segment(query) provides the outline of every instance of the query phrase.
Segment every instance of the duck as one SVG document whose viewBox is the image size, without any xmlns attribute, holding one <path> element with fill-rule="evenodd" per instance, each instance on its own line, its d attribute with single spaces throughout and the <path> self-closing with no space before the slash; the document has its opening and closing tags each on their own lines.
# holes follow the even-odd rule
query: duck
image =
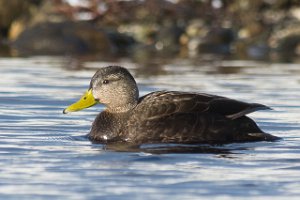
<svg viewBox="0 0 300 200">
<path fill-rule="evenodd" d="M 137 84 L 133 76 L 126 68 L 119 66 L 108 66 L 98 69 L 91 79 L 89 88 L 78 101 L 63 110 L 64 114 L 81 110 L 99 104 L 103 104 L 106 108 L 97 115 L 87 136 L 91 141 L 105 144 L 117 142 L 139 145 L 145 144 L 162 143 L 193 144 L 221 144 L 247 142 L 270 141 L 275 141 L 281 138 L 264 132 L 258 126 L 247 114 L 260 110 L 269 110 L 271 108 L 262 104 L 256 103 L 249 103 L 221 96 L 195 92 L 169 91 L 155 91 L 140 97 Z"/>
</svg>

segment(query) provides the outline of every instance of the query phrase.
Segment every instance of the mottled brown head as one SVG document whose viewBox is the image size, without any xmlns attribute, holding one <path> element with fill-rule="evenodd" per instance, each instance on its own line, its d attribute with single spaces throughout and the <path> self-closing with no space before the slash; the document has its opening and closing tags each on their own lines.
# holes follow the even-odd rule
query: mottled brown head
<svg viewBox="0 0 300 200">
<path fill-rule="evenodd" d="M 92 78 L 90 84 L 90 88 L 92 91 L 93 96 L 98 102 L 103 104 L 107 107 L 109 112 L 125 112 L 135 107 L 138 101 L 139 96 L 139 92 L 135 81 L 133 77 L 128 70 L 122 67 L 118 66 L 109 66 L 104 68 L 99 69 Z"/>
</svg>

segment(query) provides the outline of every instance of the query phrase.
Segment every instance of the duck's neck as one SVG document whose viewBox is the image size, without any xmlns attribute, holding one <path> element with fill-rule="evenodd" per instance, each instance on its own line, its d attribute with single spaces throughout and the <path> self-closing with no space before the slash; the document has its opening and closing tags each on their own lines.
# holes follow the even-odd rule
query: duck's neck
<svg viewBox="0 0 300 200">
<path fill-rule="evenodd" d="M 113 113 L 121 113 L 128 112 L 133 109 L 135 108 L 138 103 L 139 99 L 139 92 L 137 87 L 135 87 L 135 88 L 125 94 L 120 95 L 121 97 L 122 98 L 117 101 L 112 101 L 115 103 L 111 104 L 108 104 L 106 105 L 107 109 L 108 112 Z"/>
<path fill-rule="evenodd" d="M 133 103 L 129 103 L 125 105 L 119 106 L 109 107 L 108 105 L 106 111 L 112 113 L 123 113 L 131 111 L 137 104 L 137 102 L 131 102 Z"/>
</svg>

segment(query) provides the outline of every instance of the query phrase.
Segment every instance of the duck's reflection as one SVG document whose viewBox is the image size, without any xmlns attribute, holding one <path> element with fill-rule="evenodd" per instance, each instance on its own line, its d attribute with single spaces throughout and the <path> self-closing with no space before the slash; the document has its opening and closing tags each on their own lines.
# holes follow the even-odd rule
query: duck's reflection
<svg viewBox="0 0 300 200">
<path fill-rule="evenodd" d="M 136 145 L 131 145 L 127 143 L 108 143 L 110 144 L 105 144 L 98 146 L 102 150 L 106 151 L 127 152 L 139 152 L 155 154 L 218 154 L 223 155 L 236 154 L 236 151 L 245 150 L 247 149 L 245 148 L 240 148 L 242 147 L 234 148 L 227 148 L 227 147 L 223 145 L 219 145 L 197 144 L 147 144 L 138 146 Z"/>
</svg>

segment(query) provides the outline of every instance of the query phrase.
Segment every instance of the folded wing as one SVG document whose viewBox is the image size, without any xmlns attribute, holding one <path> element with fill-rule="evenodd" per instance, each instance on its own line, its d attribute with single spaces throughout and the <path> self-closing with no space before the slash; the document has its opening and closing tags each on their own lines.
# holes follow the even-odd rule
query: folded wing
<svg viewBox="0 0 300 200">
<path fill-rule="evenodd" d="M 230 119 L 236 119 L 250 113 L 254 112 L 258 110 L 271 109 L 266 106 L 261 104 L 251 103 L 247 103 L 224 97 L 213 95 L 206 94 L 202 93 L 190 93 L 171 91 L 160 91 L 158 92 L 154 92 L 140 98 L 140 102 L 137 107 L 137 111 L 142 113 L 141 118 L 149 120 L 156 119 L 177 113 L 203 113 L 207 112 L 222 115 Z"/>
</svg>

